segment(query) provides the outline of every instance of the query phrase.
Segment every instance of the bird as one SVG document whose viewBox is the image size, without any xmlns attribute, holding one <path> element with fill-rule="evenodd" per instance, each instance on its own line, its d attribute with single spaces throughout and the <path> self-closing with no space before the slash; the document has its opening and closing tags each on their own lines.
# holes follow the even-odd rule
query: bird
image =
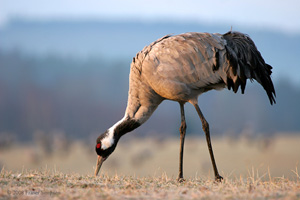
<svg viewBox="0 0 300 200">
<path fill-rule="evenodd" d="M 97 176 L 103 163 L 114 151 L 121 137 L 125 134 L 132 131 L 145 123 L 163 100 L 169 100 L 178 102 L 180 107 L 181 122 L 179 130 L 180 134 L 179 165 L 178 181 L 184 181 L 183 176 L 183 160 L 184 142 L 187 128 L 186 124 L 184 107 L 185 103 L 189 103 L 193 105 L 202 123 L 202 128 L 205 134 L 212 165 L 216 181 L 222 181 L 223 177 L 219 174 L 216 163 L 211 142 L 209 124 L 205 118 L 198 104 L 198 96 L 211 90 L 221 90 L 225 88 L 236 93 L 240 87 L 242 95 L 244 92 L 248 78 L 252 82 L 257 81 L 265 90 L 271 104 L 276 103 L 275 99 L 276 95 L 273 83 L 271 78 L 272 66 L 266 63 L 249 35 L 235 31 L 230 31 L 224 34 L 216 33 L 209 33 L 189 32 L 176 35 L 167 35 L 153 42 L 149 45 L 143 48 L 133 59 L 130 66 L 128 99 L 124 117 L 107 130 L 97 138 L 95 150 L 98 156 L 95 171 L 95 176 Z"/>
</svg>

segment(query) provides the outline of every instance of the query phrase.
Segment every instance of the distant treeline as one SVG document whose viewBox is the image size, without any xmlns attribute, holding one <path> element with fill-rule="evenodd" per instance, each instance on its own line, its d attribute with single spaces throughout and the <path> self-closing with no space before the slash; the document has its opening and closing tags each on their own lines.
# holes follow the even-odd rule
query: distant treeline
<svg viewBox="0 0 300 200">
<path fill-rule="evenodd" d="M 96 135 L 104 131 L 117 121 L 122 118 L 126 107 L 128 87 L 128 77 L 130 66 L 130 60 L 94 58 L 86 59 L 81 59 L 73 57 L 61 57 L 56 55 L 40 56 L 33 56 L 25 55 L 19 51 L 0 51 L 0 134 L 8 133 L 13 134 L 19 139 L 30 139 L 35 131 L 42 131 L 49 133 L 54 130 L 64 131 L 69 137 L 78 138 L 87 138 L 92 135 Z M 225 133 L 233 135 L 245 132 L 252 134 L 266 133 L 267 135 L 280 132 L 300 132 L 300 87 L 292 85 L 288 80 L 282 79 L 274 82 L 277 96 L 275 106 L 269 105 L 269 101 L 263 89 L 257 83 L 251 84 L 249 80 L 244 95 L 234 93 L 225 89 L 221 92 L 212 91 L 199 97 L 199 104 L 211 126 L 212 135 Z M 179 135 L 180 115 L 179 107 L 176 102 L 168 103 L 164 102 L 158 109 L 149 121 L 142 127 L 136 130 L 134 134 L 142 136 L 151 134 L 162 137 L 168 135 Z M 201 132 L 201 125 L 196 113 L 191 106 L 187 106 L 187 124 L 189 133 Z"/>
</svg>

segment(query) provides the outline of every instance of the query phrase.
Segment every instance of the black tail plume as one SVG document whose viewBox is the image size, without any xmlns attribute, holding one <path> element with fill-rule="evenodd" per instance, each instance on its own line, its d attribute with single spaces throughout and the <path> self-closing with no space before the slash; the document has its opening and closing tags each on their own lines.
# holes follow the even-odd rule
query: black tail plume
<svg viewBox="0 0 300 200">
<path fill-rule="evenodd" d="M 249 36 L 238 32 L 233 32 L 229 31 L 223 35 L 223 37 L 227 43 L 225 47 L 227 52 L 226 54 L 228 62 L 228 68 L 226 69 L 227 77 L 227 85 L 228 89 L 232 89 L 236 93 L 240 85 L 243 94 L 245 89 L 247 79 L 253 80 L 254 79 L 259 83 L 260 83 L 265 90 L 269 98 L 271 104 L 276 103 L 275 99 L 276 95 L 273 83 L 271 79 L 272 67 L 266 63 L 252 40 Z"/>
</svg>

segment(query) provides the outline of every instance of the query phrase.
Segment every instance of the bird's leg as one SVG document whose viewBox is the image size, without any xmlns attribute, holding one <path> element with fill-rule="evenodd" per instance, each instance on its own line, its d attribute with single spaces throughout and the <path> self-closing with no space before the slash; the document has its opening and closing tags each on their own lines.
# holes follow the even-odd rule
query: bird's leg
<svg viewBox="0 0 300 200">
<path fill-rule="evenodd" d="M 180 150 L 179 167 L 178 182 L 182 182 L 184 181 L 183 176 L 183 157 L 184 143 L 186 131 L 186 126 L 184 110 L 184 104 L 182 103 L 180 103 L 181 118 L 180 135 Z"/>
<path fill-rule="evenodd" d="M 205 133 L 208 147 L 212 163 L 214 171 L 215 176 L 215 180 L 219 182 L 223 179 L 223 177 L 219 175 L 216 164 L 214 157 L 213 151 L 211 143 L 209 127 L 209 125 L 202 113 L 198 105 L 199 104 L 194 104 L 194 106 L 200 118 L 202 123 L 202 127 Z"/>
</svg>

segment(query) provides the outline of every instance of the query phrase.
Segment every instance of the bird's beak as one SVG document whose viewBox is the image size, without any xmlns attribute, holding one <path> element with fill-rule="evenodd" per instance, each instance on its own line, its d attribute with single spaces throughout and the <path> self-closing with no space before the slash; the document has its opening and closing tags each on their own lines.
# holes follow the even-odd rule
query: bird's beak
<svg viewBox="0 0 300 200">
<path fill-rule="evenodd" d="M 95 176 L 97 176 L 99 172 L 103 162 L 107 159 L 98 155 L 97 164 L 96 165 Z"/>
</svg>

